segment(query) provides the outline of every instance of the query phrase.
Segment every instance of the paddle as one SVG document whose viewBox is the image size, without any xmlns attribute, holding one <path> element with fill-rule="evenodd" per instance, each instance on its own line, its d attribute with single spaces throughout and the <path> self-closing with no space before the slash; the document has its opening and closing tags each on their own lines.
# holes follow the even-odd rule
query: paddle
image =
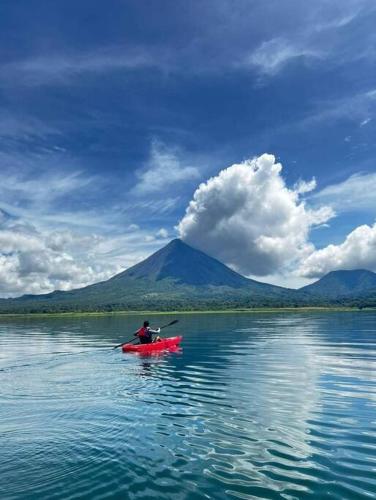
<svg viewBox="0 0 376 500">
<path fill-rule="evenodd" d="M 164 329 L 165 328 L 173 325 L 177 323 L 178 323 L 179 320 L 174 320 L 169 323 L 161 327 L 160 326 L 160 330 Z M 127 343 L 129 343 L 135 340 L 136 340 L 137 337 L 136 337 L 117 345 L 112 349 L 115 349 L 122 346 L 123 345 Z"/>
</svg>

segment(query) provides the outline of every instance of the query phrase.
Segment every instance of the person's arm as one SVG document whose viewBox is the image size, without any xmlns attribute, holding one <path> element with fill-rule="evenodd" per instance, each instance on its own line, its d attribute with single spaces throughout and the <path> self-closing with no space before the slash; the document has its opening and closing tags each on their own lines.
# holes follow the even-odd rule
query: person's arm
<svg viewBox="0 0 376 500">
<path fill-rule="evenodd" d="M 148 331 L 152 334 L 159 334 L 160 332 L 160 328 L 159 328 L 155 330 L 154 330 L 150 328 L 148 328 Z"/>
</svg>

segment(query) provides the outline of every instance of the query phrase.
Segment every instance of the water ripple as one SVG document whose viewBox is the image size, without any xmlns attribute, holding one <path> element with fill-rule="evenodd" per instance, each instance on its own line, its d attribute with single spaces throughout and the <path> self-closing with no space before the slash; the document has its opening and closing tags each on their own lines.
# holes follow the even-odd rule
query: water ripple
<svg viewBox="0 0 376 500">
<path fill-rule="evenodd" d="M 372 498 L 376 490 L 376 370 L 376 345 L 375 314 L 343 313 L 339 314 L 251 315 L 193 315 L 180 318 L 184 336 L 183 349 L 178 352 L 146 357 L 123 354 L 111 348 L 122 341 L 124 331 L 133 331 L 142 318 L 50 319 L 4 321 L 0 326 L 0 497 L 6 499 L 105 499 L 109 498 L 228 499 Z"/>
</svg>

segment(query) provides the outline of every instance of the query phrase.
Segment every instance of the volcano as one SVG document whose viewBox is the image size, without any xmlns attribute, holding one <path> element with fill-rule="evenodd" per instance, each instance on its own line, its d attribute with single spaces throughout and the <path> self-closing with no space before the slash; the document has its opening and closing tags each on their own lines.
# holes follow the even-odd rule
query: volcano
<svg viewBox="0 0 376 500">
<path fill-rule="evenodd" d="M 0 301 L 0 312 L 45 312 L 115 310 L 157 310 L 218 308 L 292 305 L 297 302 L 300 294 L 296 291 L 263 283 L 244 277 L 217 260 L 177 239 L 175 239 L 143 261 L 105 281 L 70 291 L 58 291 L 41 295 L 27 295 L 14 299 L 4 299 Z"/>
</svg>

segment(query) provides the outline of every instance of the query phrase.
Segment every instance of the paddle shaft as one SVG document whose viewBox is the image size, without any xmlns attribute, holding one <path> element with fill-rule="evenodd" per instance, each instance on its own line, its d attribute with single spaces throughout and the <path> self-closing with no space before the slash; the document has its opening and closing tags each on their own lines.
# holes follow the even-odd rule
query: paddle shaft
<svg viewBox="0 0 376 500">
<path fill-rule="evenodd" d="M 177 323 L 178 323 L 179 320 L 173 320 L 173 321 L 161 327 L 160 326 L 160 330 L 164 329 L 165 328 L 173 325 Z M 115 346 L 114 349 L 115 349 L 122 346 L 123 345 L 134 341 L 138 337 L 135 337 L 131 339 L 120 344 Z M 137 333 L 136 331 L 135 333 Z"/>
</svg>

